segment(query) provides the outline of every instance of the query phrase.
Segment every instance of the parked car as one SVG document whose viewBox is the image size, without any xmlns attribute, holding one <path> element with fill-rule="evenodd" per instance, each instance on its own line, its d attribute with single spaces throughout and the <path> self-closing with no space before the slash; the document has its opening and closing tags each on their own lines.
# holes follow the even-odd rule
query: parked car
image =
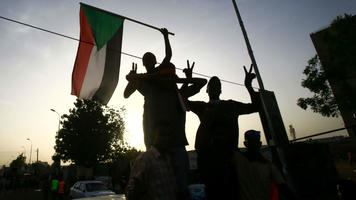
<svg viewBox="0 0 356 200">
<path fill-rule="evenodd" d="M 125 195 L 123 194 L 117 194 L 115 195 L 102 196 L 92 197 L 87 197 L 80 200 L 126 200 Z"/>
<path fill-rule="evenodd" d="M 77 198 L 92 197 L 101 196 L 114 195 L 115 193 L 107 188 L 105 184 L 103 182 L 99 181 L 91 180 L 87 180 L 89 181 L 79 181 L 74 184 L 70 189 L 70 198 Z"/>
<path fill-rule="evenodd" d="M 205 185 L 203 184 L 192 184 L 188 186 L 188 187 L 190 194 L 192 200 L 202 200 L 206 198 L 205 189 Z"/>
</svg>

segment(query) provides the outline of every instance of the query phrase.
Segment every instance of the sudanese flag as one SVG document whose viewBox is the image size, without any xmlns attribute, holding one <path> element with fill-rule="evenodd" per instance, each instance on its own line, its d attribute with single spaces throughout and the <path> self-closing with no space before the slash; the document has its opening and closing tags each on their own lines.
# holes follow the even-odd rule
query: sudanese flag
<svg viewBox="0 0 356 200">
<path fill-rule="evenodd" d="M 124 19 L 109 13 L 81 3 L 80 14 L 80 40 L 76 58 L 72 74 L 72 89 L 71 94 L 83 99 L 89 99 L 94 100 L 106 105 L 109 101 L 118 83 L 120 66 L 123 26 Z"/>
</svg>

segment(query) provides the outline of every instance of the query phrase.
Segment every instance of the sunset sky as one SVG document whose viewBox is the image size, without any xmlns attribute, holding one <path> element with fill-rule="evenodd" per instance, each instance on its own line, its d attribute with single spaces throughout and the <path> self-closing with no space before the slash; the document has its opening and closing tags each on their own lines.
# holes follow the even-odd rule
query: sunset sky
<svg viewBox="0 0 356 200">
<path fill-rule="evenodd" d="M 49 109 L 54 109 L 61 115 L 68 112 L 77 97 L 71 95 L 71 75 L 78 45 L 76 41 L 0 19 L 0 164 L 7 164 L 23 151 L 29 159 L 31 142 L 26 139 L 32 140 L 32 160 L 36 159 L 35 149 L 39 148 L 39 160 L 51 162 L 51 157 L 54 152 L 55 136 L 58 126 L 58 115 Z M 296 105 L 297 98 L 313 95 L 306 89 L 301 87 L 300 83 L 304 77 L 302 73 L 308 61 L 316 52 L 311 41 L 309 34 L 327 27 L 334 18 L 345 13 L 356 15 L 356 0 L 237 0 L 239 9 L 245 24 L 265 88 L 275 93 L 287 132 L 289 124 L 293 124 L 298 138 L 309 135 L 343 127 L 342 118 L 327 118 L 308 110 L 303 110 Z M 165 27 L 176 35 L 170 37 L 173 53 L 172 62 L 180 68 L 186 67 L 186 60 L 195 61 L 195 72 L 242 84 L 244 80 L 243 65 L 249 66 L 251 62 L 246 47 L 231 0 L 90 0 L 85 3 L 159 27 Z M 50 0 L 0 0 L 0 16 L 13 19 L 79 39 L 79 1 L 73 0 L 58 1 Z M 132 61 L 138 63 L 138 72 L 145 72 L 140 59 L 122 55 L 119 83 L 113 96 L 108 105 L 116 107 L 124 106 L 127 111 L 125 116 L 127 128 L 125 139 L 134 147 L 144 151 L 142 127 L 143 97 L 137 92 L 128 99 L 123 99 L 123 90 L 127 83 L 125 76 L 130 70 Z M 147 51 L 152 51 L 160 62 L 164 57 L 164 43 L 162 34 L 156 30 L 125 20 L 123 38 L 122 51 L 141 57 Z M 239 85 L 223 82 L 221 99 L 231 99 L 243 102 L 251 102 L 246 88 Z M 243 131 L 252 129 L 262 130 L 258 113 L 239 117 L 241 146 Z M 200 121 L 193 113 L 187 113 L 186 132 L 189 143 L 188 150 L 194 149 L 195 134 Z M 200 93 L 190 99 L 207 101 L 206 86 Z M 346 134 L 342 131 L 328 136 Z M 252 84 L 258 89 L 257 81 Z M 177 75 L 183 77 L 180 70 Z"/>
</svg>

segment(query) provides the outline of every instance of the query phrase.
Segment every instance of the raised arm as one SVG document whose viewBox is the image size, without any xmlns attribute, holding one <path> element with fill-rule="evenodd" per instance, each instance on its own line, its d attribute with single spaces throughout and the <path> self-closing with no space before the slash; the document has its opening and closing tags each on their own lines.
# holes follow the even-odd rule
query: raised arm
<svg viewBox="0 0 356 200">
<path fill-rule="evenodd" d="M 170 88 L 175 87 L 172 83 L 182 83 L 189 87 L 188 88 L 193 87 L 191 88 L 196 88 L 197 92 L 196 93 L 207 83 L 206 79 L 200 78 L 192 78 L 189 74 L 193 73 L 190 71 L 193 69 L 189 68 L 187 72 L 188 74 L 188 78 L 179 78 L 178 76 L 174 75 L 161 75 L 159 72 L 138 74 L 133 69 L 126 77 L 126 79 L 130 82 L 136 83 L 135 82 L 135 81 L 139 83 L 142 81 L 148 81 L 153 82 L 160 83 L 162 87 Z M 188 86 L 191 82 L 192 86 Z"/>
<path fill-rule="evenodd" d="M 134 83 L 138 86 L 135 86 L 136 88 L 141 87 L 140 84 L 145 84 L 149 82 L 159 84 L 162 88 L 169 89 L 176 89 L 175 83 L 180 80 L 179 79 L 176 75 L 160 75 L 160 73 L 158 72 L 153 72 L 155 73 L 151 73 L 147 74 L 148 73 L 140 74 L 128 74 L 126 77 L 126 79 L 130 82 Z"/>
<path fill-rule="evenodd" d="M 163 61 L 161 62 L 164 63 L 169 64 L 171 60 L 172 55 L 172 51 L 168 36 L 168 30 L 165 28 L 164 28 L 160 29 L 160 30 L 164 37 L 165 47 L 165 51 L 166 55 Z"/>
</svg>

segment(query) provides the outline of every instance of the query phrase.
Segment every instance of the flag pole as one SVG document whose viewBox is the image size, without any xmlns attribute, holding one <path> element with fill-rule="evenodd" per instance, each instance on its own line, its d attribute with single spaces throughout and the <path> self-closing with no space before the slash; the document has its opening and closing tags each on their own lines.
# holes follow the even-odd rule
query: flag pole
<svg viewBox="0 0 356 200">
<path fill-rule="evenodd" d="M 80 5 L 84 5 L 88 7 L 96 9 L 102 12 L 104 12 L 108 14 L 113 15 L 113 16 L 123 18 L 130 21 L 146 26 L 160 31 L 161 29 L 157 27 L 150 25 L 146 23 L 141 22 L 134 19 L 130 18 L 120 15 L 104 10 L 87 4 L 80 2 Z M 172 35 L 176 35 L 174 33 L 168 32 L 168 34 Z"/>
<path fill-rule="evenodd" d="M 251 59 L 251 61 L 253 65 L 254 70 L 256 74 L 258 83 L 259 83 L 260 90 L 265 90 L 264 87 L 261 76 L 260 75 L 255 58 L 248 38 L 247 33 L 244 26 L 242 19 L 242 18 L 239 11 L 236 3 L 235 0 L 232 0 L 234 7 L 239 23 L 240 26 L 243 34 L 248 51 L 249 55 Z"/>
</svg>

